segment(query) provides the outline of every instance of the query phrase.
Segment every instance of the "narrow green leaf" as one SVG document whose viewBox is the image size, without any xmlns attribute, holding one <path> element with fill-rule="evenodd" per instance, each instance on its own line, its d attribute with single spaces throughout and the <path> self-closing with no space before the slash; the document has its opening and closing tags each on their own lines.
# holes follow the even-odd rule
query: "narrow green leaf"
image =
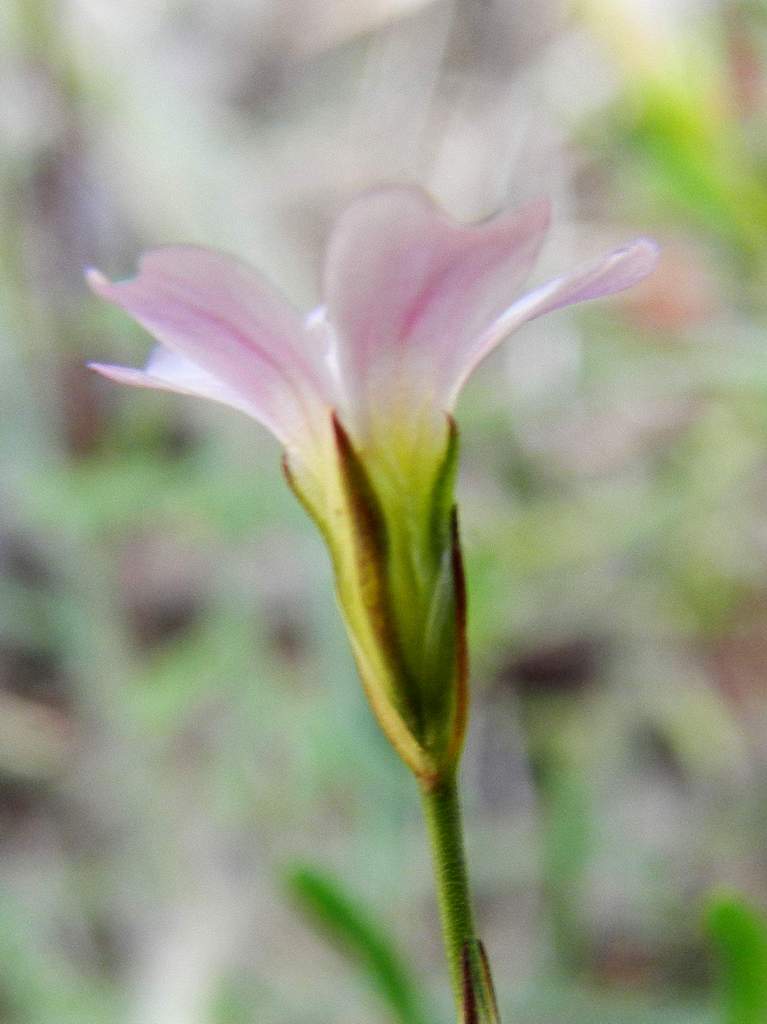
<svg viewBox="0 0 767 1024">
<path fill-rule="evenodd" d="M 293 867 L 286 872 L 285 885 L 290 897 L 309 921 L 335 944 L 363 973 L 371 985 L 391 1011 L 393 1019 L 403 1024 L 426 1024 L 427 1018 L 423 1005 L 423 999 L 416 983 L 391 939 L 373 917 L 341 883 L 313 867 L 303 865 Z"/>
<path fill-rule="evenodd" d="M 711 899 L 706 914 L 706 929 L 713 944 L 719 967 L 724 1024 L 767 1024 L 767 921 L 741 897 L 735 894 L 721 893 Z"/>
</svg>

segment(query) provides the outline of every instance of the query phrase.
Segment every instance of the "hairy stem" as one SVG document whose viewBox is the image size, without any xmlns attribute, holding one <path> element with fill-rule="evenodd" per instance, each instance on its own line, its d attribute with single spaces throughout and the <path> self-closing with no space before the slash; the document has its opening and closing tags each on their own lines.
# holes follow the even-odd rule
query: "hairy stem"
<svg viewBox="0 0 767 1024">
<path fill-rule="evenodd" d="M 431 844 L 436 886 L 445 946 L 460 1021 L 464 1020 L 464 950 L 476 943 L 463 838 L 462 822 L 456 777 L 452 774 L 430 787 L 422 787 L 423 806 Z"/>
</svg>

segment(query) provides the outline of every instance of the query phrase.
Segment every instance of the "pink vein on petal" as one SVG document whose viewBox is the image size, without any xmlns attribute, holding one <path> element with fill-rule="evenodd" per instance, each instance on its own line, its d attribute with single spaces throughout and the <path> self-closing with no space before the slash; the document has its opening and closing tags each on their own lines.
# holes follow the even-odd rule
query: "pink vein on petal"
<svg viewBox="0 0 767 1024">
<path fill-rule="evenodd" d="M 504 214 L 476 226 L 453 222 L 424 192 L 414 187 L 394 186 L 374 190 L 358 198 L 341 216 L 331 236 L 325 270 L 325 291 L 330 318 L 338 333 L 339 359 L 346 382 L 352 381 L 350 401 L 382 410 L 404 400 L 441 400 L 433 385 L 439 380 L 442 365 L 470 344 L 508 305 L 534 263 L 549 225 L 549 204 L 541 200 L 511 214 Z"/>
</svg>

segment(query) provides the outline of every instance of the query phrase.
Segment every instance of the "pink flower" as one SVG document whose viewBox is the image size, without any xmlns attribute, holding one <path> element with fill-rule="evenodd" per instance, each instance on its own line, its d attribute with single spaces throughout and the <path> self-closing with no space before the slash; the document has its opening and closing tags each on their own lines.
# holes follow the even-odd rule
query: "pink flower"
<svg viewBox="0 0 767 1024">
<path fill-rule="evenodd" d="M 125 310 L 160 342 L 143 370 L 91 363 L 94 370 L 123 383 L 202 396 L 233 406 L 267 426 L 285 447 L 289 479 L 322 530 L 333 554 L 340 601 L 366 689 L 388 736 L 421 779 L 432 779 L 456 760 L 465 724 L 465 654 L 462 635 L 463 594 L 452 497 L 456 445 L 449 420 L 462 387 L 477 365 L 517 327 L 549 311 L 626 289 L 652 272 L 658 253 L 653 242 L 640 238 L 590 266 L 518 294 L 540 251 L 549 223 L 549 204 L 540 202 L 476 225 L 455 224 L 418 188 L 393 185 L 364 193 L 342 213 L 331 234 L 323 275 L 324 305 L 304 317 L 257 272 L 228 256 L 195 246 L 170 246 L 145 253 L 136 278 L 112 284 L 95 270 L 87 274 L 91 288 Z"/>
<path fill-rule="evenodd" d="M 263 423 L 291 454 L 310 465 L 326 432 L 330 410 L 334 410 L 359 448 L 387 443 L 392 431 L 444 430 L 444 413 L 452 413 L 462 386 L 479 363 L 512 332 L 527 321 L 561 307 L 626 289 L 646 276 L 656 264 L 656 245 L 640 238 L 594 264 L 515 297 L 536 260 L 549 224 L 549 205 L 543 201 L 476 225 L 455 224 L 417 187 L 382 187 L 359 196 L 341 215 L 331 235 L 323 276 L 325 305 L 304 317 L 256 271 L 223 253 L 191 246 L 169 246 L 144 253 L 136 278 L 111 284 L 97 270 L 88 271 L 88 283 L 97 294 L 126 310 L 160 342 L 143 370 L 91 363 L 92 369 L 123 383 L 202 396 L 231 405 Z"/>
</svg>

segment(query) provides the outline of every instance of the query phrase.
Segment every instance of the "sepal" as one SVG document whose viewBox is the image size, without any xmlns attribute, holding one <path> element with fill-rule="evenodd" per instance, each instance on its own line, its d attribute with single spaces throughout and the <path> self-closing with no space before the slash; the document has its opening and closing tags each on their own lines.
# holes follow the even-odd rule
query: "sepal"
<svg viewBox="0 0 767 1024">
<path fill-rule="evenodd" d="M 422 742 L 424 727 L 422 702 L 419 698 L 417 680 L 413 678 L 406 661 L 393 603 L 391 572 L 391 531 L 382 505 L 364 466 L 339 418 L 334 413 L 332 421 L 337 457 L 340 502 L 333 510 L 331 526 L 335 556 L 338 596 L 366 694 L 387 737 L 412 770 L 419 776 L 434 774 L 435 766 Z"/>
<path fill-rule="evenodd" d="M 465 943 L 462 952 L 462 992 L 463 1010 L 461 1024 L 500 1024 L 498 1005 L 487 956 L 483 943 L 476 939 Z"/>
<path fill-rule="evenodd" d="M 333 472 L 328 472 L 324 501 L 311 500 L 285 458 L 284 466 L 288 482 L 320 529 L 333 558 L 339 602 L 366 693 L 388 739 L 415 774 L 427 785 L 437 780 L 458 760 L 465 730 L 467 698 L 466 611 L 465 590 L 453 494 L 458 445 L 456 428 L 450 420 L 442 455 L 436 461 L 433 483 L 422 498 L 410 494 L 404 505 L 398 490 L 387 487 L 384 479 L 373 480 L 338 416 L 332 415 Z"/>
</svg>

